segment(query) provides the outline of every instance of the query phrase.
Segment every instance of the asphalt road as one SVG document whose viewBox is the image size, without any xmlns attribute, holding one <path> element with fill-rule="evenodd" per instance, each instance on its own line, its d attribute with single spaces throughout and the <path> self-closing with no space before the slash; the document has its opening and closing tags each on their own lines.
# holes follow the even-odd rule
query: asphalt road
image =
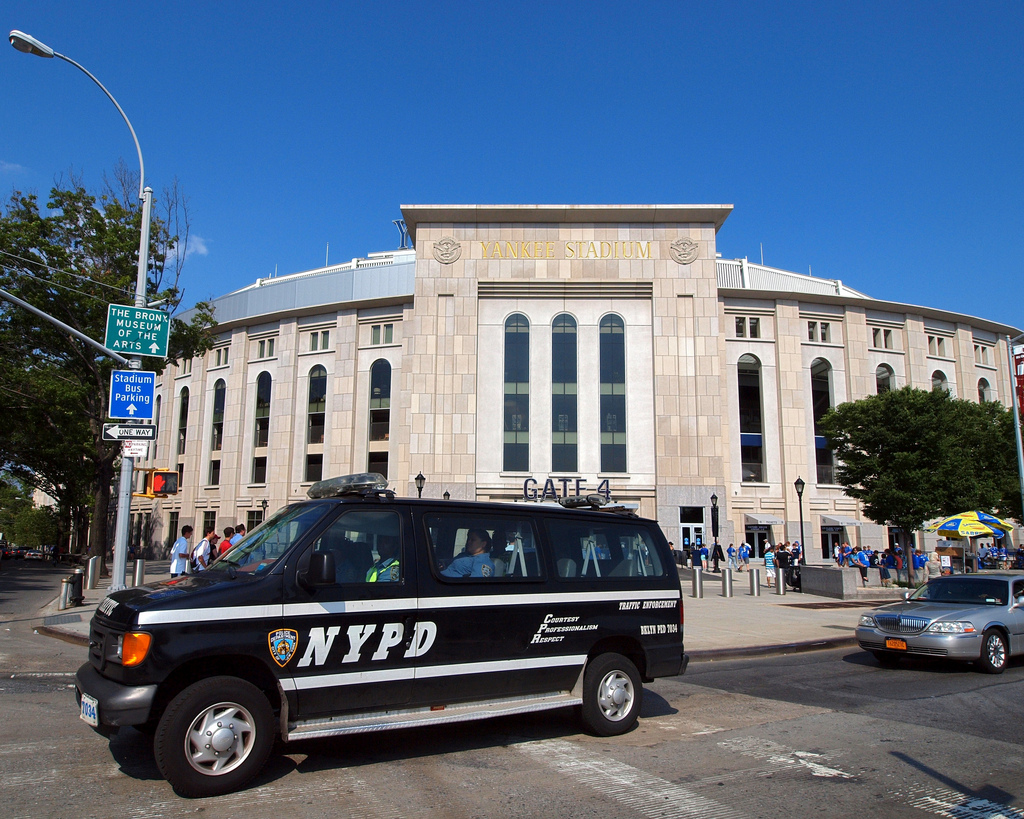
<svg viewBox="0 0 1024 819">
<path fill-rule="evenodd" d="M 205 800 L 180 800 L 158 774 L 147 738 L 130 729 L 106 741 L 78 719 L 67 670 L 78 666 L 85 651 L 34 633 L 23 611 L 2 623 L 0 693 L 0 812 L 6 817 L 165 817 L 200 814 L 212 818 L 349 817 L 766 817 L 1024 817 L 1022 725 L 1024 713 L 1024 662 L 1016 661 L 1004 675 L 993 677 L 947 663 L 915 664 L 884 670 L 867 654 L 851 649 L 768 658 L 693 664 L 684 677 L 658 681 L 648 687 L 640 726 L 624 738 L 598 739 L 581 733 L 570 710 L 462 725 L 305 742 L 277 747 L 264 774 L 246 792 Z M 39 566 L 0 576 L 0 611 L 39 597 L 49 581 Z"/>
</svg>

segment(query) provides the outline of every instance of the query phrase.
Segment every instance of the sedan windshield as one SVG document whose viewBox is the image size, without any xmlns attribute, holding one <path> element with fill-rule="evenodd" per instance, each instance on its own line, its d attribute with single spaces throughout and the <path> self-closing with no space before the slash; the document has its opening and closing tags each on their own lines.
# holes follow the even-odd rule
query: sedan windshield
<svg viewBox="0 0 1024 819">
<path fill-rule="evenodd" d="M 1006 606 L 1008 596 L 1008 586 L 1007 581 L 995 578 L 990 579 L 980 578 L 944 577 L 931 580 L 911 595 L 910 600 L 957 604 Z"/>
<path fill-rule="evenodd" d="M 329 503 L 313 503 L 282 508 L 213 563 L 208 570 L 234 573 L 265 573 L 300 539 L 334 507 Z"/>
</svg>

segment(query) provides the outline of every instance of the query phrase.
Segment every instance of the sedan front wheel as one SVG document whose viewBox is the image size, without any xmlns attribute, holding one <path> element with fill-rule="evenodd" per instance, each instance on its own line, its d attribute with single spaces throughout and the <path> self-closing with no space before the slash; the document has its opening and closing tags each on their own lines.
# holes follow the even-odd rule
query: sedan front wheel
<svg viewBox="0 0 1024 819">
<path fill-rule="evenodd" d="M 983 634 L 982 647 L 979 665 L 984 672 L 994 674 L 1002 673 L 1006 667 L 1008 659 L 1008 649 L 1005 637 L 998 630 L 990 629 Z"/>
</svg>

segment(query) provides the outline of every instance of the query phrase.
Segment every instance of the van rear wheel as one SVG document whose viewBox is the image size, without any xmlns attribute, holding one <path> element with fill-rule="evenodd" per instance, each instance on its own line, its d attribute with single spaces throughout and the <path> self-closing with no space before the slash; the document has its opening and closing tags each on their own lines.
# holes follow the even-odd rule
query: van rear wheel
<svg viewBox="0 0 1024 819">
<path fill-rule="evenodd" d="M 262 769 L 272 749 L 276 732 L 273 711 L 264 693 L 249 682 L 229 676 L 218 676 L 202 680 L 186 688 L 173 699 L 161 717 L 154 738 L 154 751 L 159 770 L 179 795 L 187 797 L 207 797 L 227 793 L 241 788 Z"/>
<path fill-rule="evenodd" d="M 583 681 L 583 702 L 580 710 L 582 721 L 588 730 L 597 736 L 613 736 L 623 734 L 633 728 L 637 721 L 642 699 L 642 683 L 635 665 L 627 658 L 616 653 L 601 654 L 588 662 Z"/>
</svg>

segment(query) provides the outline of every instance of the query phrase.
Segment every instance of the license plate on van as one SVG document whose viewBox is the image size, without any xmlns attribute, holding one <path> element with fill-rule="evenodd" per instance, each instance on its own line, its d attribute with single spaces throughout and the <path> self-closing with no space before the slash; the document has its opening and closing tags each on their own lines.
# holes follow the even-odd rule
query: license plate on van
<svg viewBox="0 0 1024 819">
<path fill-rule="evenodd" d="M 886 638 L 886 648 L 907 651 L 907 645 L 906 640 L 894 638 Z"/>
<path fill-rule="evenodd" d="M 80 718 L 88 724 L 94 727 L 98 727 L 98 700 L 93 697 L 83 693 L 82 695 L 81 704 Z"/>
</svg>

